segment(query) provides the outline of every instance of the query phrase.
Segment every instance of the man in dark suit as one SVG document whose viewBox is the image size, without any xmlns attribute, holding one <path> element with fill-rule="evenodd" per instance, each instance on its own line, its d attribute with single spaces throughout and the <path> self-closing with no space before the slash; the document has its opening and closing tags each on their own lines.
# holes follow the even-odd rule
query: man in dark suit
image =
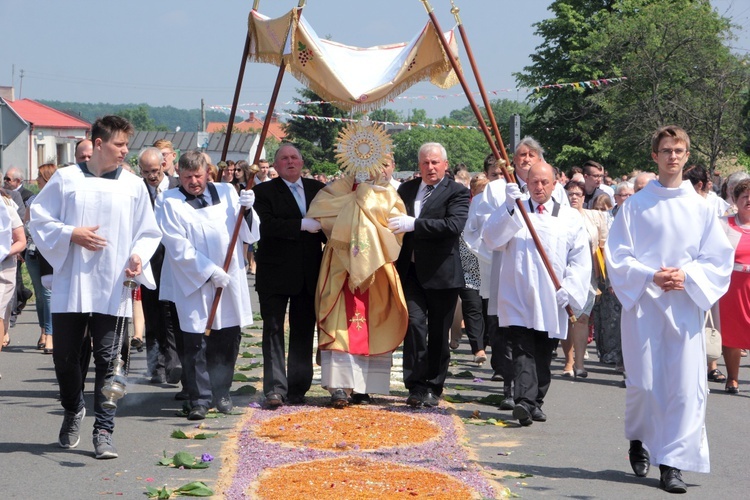
<svg viewBox="0 0 750 500">
<path fill-rule="evenodd" d="M 438 398 L 442 393 L 450 357 L 448 336 L 460 288 L 466 286 L 459 254 L 459 240 L 468 216 L 470 190 L 446 177 L 448 162 L 445 148 L 440 143 L 426 143 L 421 146 L 418 157 L 421 177 L 402 184 L 398 191 L 406 206 L 408 215 L 389 219 L 389 228 L 395 233 L 406 233 L 397 264 L 409 313 L 409 323 L 404 345 L 404 381 L 409 393 L 406 403 L 413 407 L 438 406 Z"/>
<path fill-rule="evenodd" d="M 172 302 L 159 300 L 159 287 L 165 252 L 164 245 L 160 244 L 150 261 L 156 284 L 156 289 L 151 290 L 142 285 L 141 289 L 142 303 L 145 322 L 145 332 L 149 373 L 152 383 L 167 383 L 174 384 L 180 382 L 182 373 L 181 366 L 182 336 L 176 334 L 179 328 L 175 306 Z M 172 188 L 179 186 L 179 179 L 165 174 L 167 162 L 160 150 L 155 147 L 148 147 L 139 154 L 138 161 L 140 170 L 150 196 L 152 207 L 160 193 Z M 180 400 L 188 399 L 184 390 L 175 397 Z"/>
<path fill-rule="evenodd" d="M 256 197 L 254 208 L 260 219 L 260 238 L 256 255 L 256 288 L 259 298 L 263 329 L 264 392 L 267 407 L 275 408 L 285 403 L 298 404 L 304 402 L 304 396 L 311 386 L 313 371 L 313 339 L 316 317 L 314 307 L 314 296 L 322 255 L 322 244 L 326 241 L 318 221 L 305 217 L 306 210 L 318 191 L 324 187 L 323 183 L 312 179 L 302 178 L 303 161 L 299 150 L 291 144 L 283 144 L 275 153 L 274 166 L 280 177 L 254 186 Z M 285 362 L 284 323 L 287 305 L 289 305 L 289 341 L 288 368 Z"/>
</svg>

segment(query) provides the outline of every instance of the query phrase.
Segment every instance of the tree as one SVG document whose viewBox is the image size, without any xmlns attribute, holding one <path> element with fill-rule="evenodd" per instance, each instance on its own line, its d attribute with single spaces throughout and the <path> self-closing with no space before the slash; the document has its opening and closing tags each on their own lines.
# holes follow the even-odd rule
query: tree
<svg viewBox="0 0 750 500">
<path fill-rule="evenodd" d="M 401 113 L 394 110 L 382 108 L 380 109 L 374 110 L 369 113 L 369 117 L 371 121 L 378 122 L 402 122 L 403 120 Z"/>
<path fill-rule="evenodd" d="M 149 110 L 145 105 L 141 105 L 135 108 L 125 109 L 119 110 L 116 114 L 121 117 L 127 119 L 133 126 L 136 130 L 157 131 L 165 131 L 168 129 L 163 126 L 157 126 L 153 119 L 149 115 Z"/>
<path fill-rule="evenodd" d="M 326 162 L 335 164 L 335 147 L 339 132 L 345 125 L 342 121 L 297 117 L 288 121 L 284 127 L 288 140 L 294 143 L 299 148 L 307 166 L 316 174 L 316 164 Z M 294 111 L 286 110 L 292 113 L 312 117 L 335 118 L 346 118 L 346 113 L 329 103 L 319 103 L 322 99 L 309 89 L 297 89 L 301 97 L 300 100 L 307 103 L 300 104 L 298 110 Z"/>
<path fill-rule="evenodd" d="M 724 43 L 731 33 L 731 24 L 712 10 L 709 0 L 555 0 L 550 7 L 555 17 L 536 24 L 537 32 L 545 40 L 532 57 L 533 64 L 517 75 L 520 84 L 532 87 L 555 82 L 585 82 L 607 77 L 627 76 L 627 80 L 616 85 L 598 87 L 590 85 L 543 90 L 532 95 L 530 101 L 535 104 L 526 130 L 537 137 L 547 150 L 547 160 L 564 168 L 591 158 L 604 163 L 613 174 L 643 167 L 648 160 L 648 141 L 655 128 L 672 122 L 682 126 L 692 135 L 694 152 L 705 158 L 711 167 L 723 152 L 736 150 L 735 138 L 739 137 L 741 94 L 746 88 L 747 75 L 742 66 Z"/>
<path fill-rule="evenodd" d="M 489 101 L 496 121 L 502 133 L 504 128 L 507 132 L 507 126 L 512 116 L 518 114 L 524 122 L 531 110 L 531 106 L 527 103 L 519 102 L 507 99 L 498 99 Z M 451 111 L 448 118 L 440 118 L 437 123 L 448 124 L 457 124 L 473 126 L 477 126 L 478 122 L 474 113 L 469 105 L 461 109 Z M 485 107 L 480 107 L 480 111 L 489 127 L 489 121 Z"/>
<path fill-rule="evenodd" d="M 440 142 L 446 149 L 450 164 L 454 165 L 460 162 L 465 163 L 471 171 L 482 171 L 484 157 L 491 151 L 483 135 L 479 130 L 465 129 L 461 130 L 415 127 L 409 130 L 403 131 L 393 136 L 394 156 L 397 170 L 418 170 L 418 151 L 422 144 L 429 142 Z"/>
</svg>

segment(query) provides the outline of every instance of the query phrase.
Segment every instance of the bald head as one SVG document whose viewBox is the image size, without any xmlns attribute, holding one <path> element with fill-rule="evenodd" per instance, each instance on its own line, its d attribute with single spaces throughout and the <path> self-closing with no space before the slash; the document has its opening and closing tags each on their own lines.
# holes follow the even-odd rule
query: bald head
<svg viewBox="0 0 750 500">
<path fill-rule="evenodd" d="M 634 193 L 636 193 L 642 189 L 652 180 L 657 178 L 656 174 L 652 172 L 640 172 L 636 177 L 634 183 Z"/>
<path fill-rule="evenodd" d="M 555 187 L 555 173 L 553 167 L 544 161 L 541 161 L 531 166 L 528 171 L 527 184 L 531 198 L 535 203 L 540 204 L 546 203 L 550 198 Z"/>
<path fill-rule="evenodd" d="M 86 162 L 90 159 L 93 153 L 93 144 L 91 140 L 87 139 L 83 139 L 77 143 L 75 150 L 75 159 L 77 163 L 81 163 Z"/>
<path fill-rule="evenodd" d="M 149 185 L 155 188 L 159 186 L 163 179 L 166 167 L 166 161 L 163 155 L 159 149 L 155 147 L 150 147 L 145 149 L 139 154 L 138 161 L 142 177 L 144 178 Z"/>
</svg>

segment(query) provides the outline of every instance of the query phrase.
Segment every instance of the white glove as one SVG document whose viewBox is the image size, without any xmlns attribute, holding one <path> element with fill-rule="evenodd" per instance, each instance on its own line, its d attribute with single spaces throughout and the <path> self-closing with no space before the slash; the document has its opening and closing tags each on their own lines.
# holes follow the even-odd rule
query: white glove
<svg viewBox="0 0 750 500">
<path fill-rule="evenodd" d="M 395 234 L 397 234 L 414 231 L 415 227 L 415 217 L 404 215 L 403 216 L 393 217 L 388 220 L 388 229 L 392 231 Z"/>
<path fill-rule="evenodd" d="M 556 299 L 557 303 L 560 308 L 565 308 L 569 303 L 569 293 L 562 287 L 556 291 Z"/>
<path fill-rule="evenodd" d="M 255 196 L 254 191 L 250 189 L 251 190 L 241 190 L 239 194 L 240 205 L 245 208 L 248 209 L 252 208 L 255 200 Z"/>
<path fill-rule="evenodd" d="M 506 206 L 509 211 L 513 211 L 516 206 L 516 200 L 520 199 L 523 195 L 517 183 L 508 183 L 505 190 L 506 194 Z"/>
<path fill-rule="evenodd" d="M 209 278 L 213 285 L 217 288 L 226 288 L 229 284 L 231 280 L 230 275 L 226 273 L 223 269 L 217 266 L 217 267 Z"/>
<path fill-rule="evenodd" d="M 312 233 L 316 233 L 321 230 L 321 226 L 320 222 L 313 218 L 302 218 L 301 221 L 301 230 L 306 231 Z"/>
</svg>

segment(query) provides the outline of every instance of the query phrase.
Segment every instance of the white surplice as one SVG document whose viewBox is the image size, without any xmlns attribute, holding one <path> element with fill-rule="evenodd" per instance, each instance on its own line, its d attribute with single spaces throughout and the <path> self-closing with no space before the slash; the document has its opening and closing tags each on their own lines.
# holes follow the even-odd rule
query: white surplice
<svg viewBox="0 0 750 500">
<path fill-rule="evenodd" d="M 169 190 L 161 194 L 155 205 L 156 218 L 164 236 L 162 241 L 166 250 L 160 286 L 160 299 L 175 302 L 181 329 L 186 332 L 201 333 L 205 331 L 209 312 L 216 289 L 208 279 L 217 267 L 222 267 L 240 209 L 238 196 L 233 186 L 225 183 L 214 183 L 221 202 L 198 210 L 190 206 L 179 188 Z M 259 218 L 252 208 L 252 229 L 243 221 L 228 272 L 232 281 L 222 293 L 212 329 L 220 329 L 235 326 L 243 327 L 252 324 L 253 318 L 246 274 L 244 268 L 243 243 L 253 243 L 259 239 Z"/>
<path fill-rule="evenodd" d="M 656 181 L 651 181 L 645 188 L 629 198 L 615 217 L 606 246 L 607 267 L 611 284 L 622 305 L 622 349 L 627 378 L 625 432 L 627 440 L 640 440 L 649 451 L 652 465 L 661 464 L 695 472 L 709 472 L 709 453 L 705 430 L 707 388 L 706 357 L 703 321 L 704 314 L 727 290 L 732 270 L 733 250 L 718 221 L 715 207 L 696 193 L 688 180 L 678 188 L 664 188 Z M 653 275 L 662 267 L 682 268 L 686 276 L 684 290 L 663 291 L 653 283 Z"/>
<path fill-rule="evenodd" d="M 518 209 L 511 215 L 505 206 L 501 206 L 490 215 L 484 225 L 482 238 L 489 249 L 503 252 L 498 281 L 497 316 L 501 327 L 514 325 L 547 332 L 549 337 L 565 339 L 567 335 L 568 317 L 566 310 L 557 306 L 555 288 L 536 247 Z M 569 295 L 570 304 L 573 308 L 582 309 L 587 300 L 592 268 L 588 238 L 581 214 L 570 206 L 561 205 L 558 216 L 538 214 L 529 210 L 529 216 L 558 279 Z M 551 201 L 546 211 L 551 212 Z"/>
<path fill-rule="evenodd" d="M 143 180 L 123 169 L 115 179 L 85 175 L 78 164 L 69 167 L 58 169 L 31 204 L 29 228 L 34 242 L 41 253 L 54 269 L 51 298 L 51 311 L 55 313 L 76 312 L 85 313 L 89 312 L 130 317 L 132 313 L 124 294 L 125 269 L 132 254 L 138 255 L 142 263 L 142 274 L 135 280 L 152 290 L 155 285 L 149 262 L 159 243 L 161 236 L 151 206 L 150 199 Z M 91 251 L 70 242 L 74 228 L 100 226 L 95 232 L 106 239 L 106 246 L 98 251 Z"/>
</svg>

